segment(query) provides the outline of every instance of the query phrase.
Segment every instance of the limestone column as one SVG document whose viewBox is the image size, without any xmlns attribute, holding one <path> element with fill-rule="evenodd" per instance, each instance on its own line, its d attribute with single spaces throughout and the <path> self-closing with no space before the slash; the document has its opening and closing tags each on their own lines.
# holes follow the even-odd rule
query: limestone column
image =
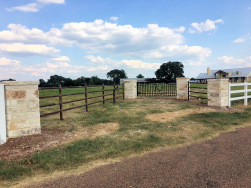
<svg viewBox="0 0 251 188">
<path fill-rule="evenodd" d="M 137 99 L 137 80 L 125 80 L 124 83 L 124 98 L 127 99 Z"/>
<path fill-rule="evenodd" d="M 178 77 L 180 78 L 176 78 L 177 90 L 177 99 L 184 99 L 188 100 L 188 88 L 189 90 L 188 82 L 190 79 L 191 78 L 183 77 Z"/>
<path fill-rule="evenodd" d="M 228 106 L 229 104 L 229 79 L 208 79 L 208 106 L 216 106 L 221 107 Z"/>
<path fill-rule="evenodd" d="M 40 120 L 39 97 L 38 86 L 39 82 L 24 82 L 10 81 L 1 82 L 5 85 L 6 108 L 7 126 L 7 137 L 10 138 L 19 137 L 33 134 L 37 134 L 41 133 Z"/>
</svg>

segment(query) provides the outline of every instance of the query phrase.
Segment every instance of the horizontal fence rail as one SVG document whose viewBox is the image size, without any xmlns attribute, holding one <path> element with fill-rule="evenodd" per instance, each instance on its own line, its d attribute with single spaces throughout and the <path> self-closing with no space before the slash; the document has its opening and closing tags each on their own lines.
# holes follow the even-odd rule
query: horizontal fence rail
<svg viewBox="0 0 251 188">
<path fill-rule="evenodd" d="M 138 82 L 137 85 L 137 96 L 177 96 L 177 94 L 176 83 L 154 83 Z"/>
<path fill-rule="evenodd" d="M 88 112 L 88 107 L 95 104 L 100 103 L 105 104 L 106 101 L 111 101 L 116 104 L 116 99 L 120 98 L 124 99 L 124 85 L 104 85 L 100 86 L 90 86 L 68 87 L 60 87 L 62 86 L 50 88 L 39 88 L 40 110 L 40 117 L 43 117 L 56 114 L 60 114 L 60 120 L 63 120 L 63 112 L 79 108 L 84 108 L 84 112 Z"/>
<path fill-rule="evenodd" d="M 250 88 L 249 90 L 249 85 L 251 89 L 251 84 L 251 83 L 229 83 L 229 107 L 231 107 L 231 102 L 233 101 L 240 100 L 244 100 L 244 105 L 248 106 L 248 99 L 251 98 L 251 90 Z M 232 94 L 236 95 L 234 96 L 236 97 L 232 97 Z M 237 87 L 235 89 L 231 88 L 233 87 Z M 243 96 L 238 96 L 241 95 Z"/>
<path fill-rule="evenodd" d="M 194 98 L 203 99 L 207 100 L 208 99 L 207 94 L 207 82 L 205 81 L 204 83 L 193 81 L 194 82 L 188 81 L 188 100 L 190 100 L 190 98 Z"/>
</svg>

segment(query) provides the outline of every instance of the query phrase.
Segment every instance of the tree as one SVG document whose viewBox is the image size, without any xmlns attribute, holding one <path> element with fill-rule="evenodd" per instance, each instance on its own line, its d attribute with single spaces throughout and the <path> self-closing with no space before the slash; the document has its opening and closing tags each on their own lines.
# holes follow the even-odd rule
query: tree
<svg viewBox="0 0 251 188">
<path fill-rule="evenodd" d="M 14 79 L 10 78 L 5 80 L 0 80 L 1 81 L 17 81 Z"/>
<path fill-rule="evenodd" d="M 185 72 L 183 71 L 184 65 L 180 62 L 172 62 L 170 61 L 166 63 L 163 63 L 160 67 L 155 73 L 157 79 L 163 82 L 175 82 L 177 77 L 184 77 L 183 73 Z"/>
<path fill-rule="evenodd" d="M 56 75 L 52 75 L 51 77 L 50 75 L 50 78 L 47 82 L 48 86 L 51 87 L 53 86 L 57 86 L 61 84 L 63 87 L 65 79 L 63 76 Z"/>
<path fill-rule="evenodd" d="M 46 83 L 43 79 L 39 79 L 39 84 L 40 82 L 39 87 L 46 87 Z"/>
<path fill-rule="evenodd" d="M 123 69 L 119 70 L 118 69 L 114 69 L 107 73 L 107 78 L 110 78 L 114 80 L 112 81 L 116 84 L 119 84 L 121 78 L 127 78 L 125 71 Z"/>
<path fill-rule="evenodd" d="M 92 76 L 90 79 L 89 84 L 92 85 L 101 85 L 102 84 L 101 79 L 96 76 Z"/>
<path fill-rule="evenodd" d="M 140 74 L 136 77 L 139 78 L 143 78 L 145 77 L 141 74 Z"/>
</svg>

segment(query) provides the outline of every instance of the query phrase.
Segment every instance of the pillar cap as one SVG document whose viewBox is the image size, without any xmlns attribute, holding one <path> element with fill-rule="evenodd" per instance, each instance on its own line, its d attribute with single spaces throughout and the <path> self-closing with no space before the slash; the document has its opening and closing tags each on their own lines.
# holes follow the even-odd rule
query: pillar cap
<svg viewBox="0 0 251 188">
<path fill-rule="evenodd" d="M 0 83 L 1 84 L 3 84 L 7 86 L 14 86 L 29 85 L 39 85 L 39 81 L 3 81 L 1 82 Z"/>
</svg>

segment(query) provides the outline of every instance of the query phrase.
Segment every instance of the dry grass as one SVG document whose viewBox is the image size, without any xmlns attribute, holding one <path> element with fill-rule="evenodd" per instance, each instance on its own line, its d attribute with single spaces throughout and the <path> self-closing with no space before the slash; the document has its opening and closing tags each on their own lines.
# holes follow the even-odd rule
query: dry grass
<svg viewBox="0 0 251 188">
<path fill-rule="evenodd" d="M 165 148 L 169 148 L 182 146 L 213 137 L 224 131 L 229 131 L 241 126 L 246 125 L 250 122 L 251 109 L 242 109 L 238 111 L 231 109 L 225 109 L 211 108 L 185 101 L 178 101 L 174 99 L 166 98 L 143 98 L 143 99 L 132 101 L 119 101 L 115 104 L 108 104 L 104 106 L 97 106 L 88 113 L 83 112 L 83 109 L 73 110 L 64 114 L 65 120 L 61 121 L 57 118 L 53 116 L 42 119 L 42 125 L 44 129 L 70 131 L 74 136 L 75 141 L 59 147 L 59 151 L 56 151 L 55 157 L 53 151 L 47 154 L 48 160 L 43 163 L 48 164 L 51 168 L 47 175 L 42 169 L 36 169 L 32 171 L 37 177 L 32 177 L 32 181 L 42 180 L 54 176 L 66 176 L 87 170 L 101 165 L 120 160 L 129 156 L 139 155 Z M 61 151 L 67 154 L 69 148 L 70 152 L 74 151 L 74 157 L 80 156 L 77 162 L 71 161 L 65 161 L 68 163 L 66 167 L 63 165 L 54 167 L 54 164 L 50 162 L 50 158 L 54 157 L 60 158 Z M 43 155 L 39 156 L 36 162 L 39 164 L 39 159 L 44 160 Z M 24 178 L 26 183 L 30 181 L 24 175 Z M 81 151 L 86 151 L 90 152 L 83 155 Z M 81 160 L 83 156 L 89 160 Z M 87 144 L 85 149 L 82 144 Z M 74 149 L 75 146 L 81 150 Z M 231 122 L 226 121 L 231 118 Z"/>
</svg>

